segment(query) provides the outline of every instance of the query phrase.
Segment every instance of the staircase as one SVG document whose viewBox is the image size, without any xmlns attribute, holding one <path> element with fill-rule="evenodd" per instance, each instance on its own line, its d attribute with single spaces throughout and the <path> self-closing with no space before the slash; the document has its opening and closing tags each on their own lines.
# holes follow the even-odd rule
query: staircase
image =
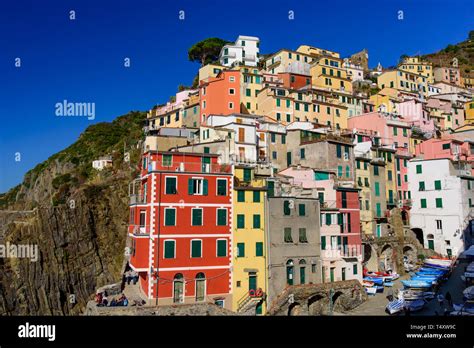
<svg viewBox="0 0 474 348">
<path fill-rule="evenodd" d="M 251 315 L 256 315 L 255 311 L 256 305 L 264 299 L 265 293 L 264 295 L 263 291 L 261 296 L 252 295 L 251 297 L 248 293 L 243 296 L 237 303 L 237 312 L 239 313 Z"/>
</svg>

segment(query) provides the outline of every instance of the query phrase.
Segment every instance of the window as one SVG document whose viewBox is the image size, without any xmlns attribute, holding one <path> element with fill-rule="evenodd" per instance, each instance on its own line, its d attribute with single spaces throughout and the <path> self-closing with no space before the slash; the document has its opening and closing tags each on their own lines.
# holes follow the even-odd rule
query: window
<svg viewBox="0 0 474 348">
<path fill-rule="evenodd" d="M 304 204 L 299 204 L 298 208 L 299 216 L 305 216 L 306 214 L 306 205 Z"/>
<path fill-rule="evenodd" d="M 421 208 L 427 208 L 427 203 L 426 199 L 422 199 L 421 198 L 420 203 Z"/>
<path fill-rule="evenodd" d="M 281 142 L 282 144 L 286 144 L 286 135 L 282 134 L 281 137 Z"/>
<path fill-rule="evenodd" d="M 227 180 L 225 179 L 217 179 L 217 195 L 220 196 L 226 196 L 227 194 Z"/>
<path fill-rule="evenodd" d="M 263 243 L 261 242 L 256 242 L 256 255 L 257 257 L 262 256 L 263 256 Z"/>
<path fill-rule="evenodd" d="M 438 230 L 442 230 L 442 220 L 436 220 L 436 225 Z"/>
<path fill-rule="evenodd" d="M 350 166 L 348 165 L 346 165 L 346 173 L 345 171 L 346 175 L 346 178 L 350 178 Z"/>
<path fill-rule="evenodd" d="M 262 228 L 261 227 L 261 216 L 258 214 L 254 214 L 253 217 L 253 228 L 256 229 Z"/>
<path fill-rule="evenodd" d="M 442 198 L 436 198 L 436 208 L 443 208 Z"/>
<path fill-rule="evenodd" d="M 380 203 L 376 203 L 376 215 L 377 217 L 381 217 L 381 205 Z"/>
<path fill-rule="evenodd" d="M 336 152 L 337 158 L 342 158 L 342 146 L 339 144 L 337 144 L 336 147 Z"/>
<path fill-rule="evenodd" d="M 272 159 L 275 159 L 276 161 L 277 157 L 277 152 L 276 151 L 272 151 Z"/>
<path fill-rule="evenodd" d="M 332 215 L 330 213 L 326 213 L 325 216 L 326 220 L 325 218 L 326 225 L 331 225 L 332 223 Z"/>
<path fill-rule="evenodd" d="M 370 186 L 369 181 L 370 180 L 366 177 L 365 179 L 364 177 L 364 184 L 367 188 L 368 187 Z"/>
<path fill-rule="evenodd" d="M 251 179 L 251 169 L 246 168 L 244 169 L 243 170 L 243 181 L 250 181 Z"/>
<path fill-rule="evenodd" d="M 177 243 L 173 240 L 165 240 L 164 243 L 164 258 L 167 259 L 175 258 L 175 243 Z"/>
<path fill-rule="evenodd" d="M 217 225 L 220 226 L 226 226 L 227 224 L 227 209 L 221 208 L 219 209 L 217 209 Z"/>
<path fill-rule="evenodd" d="M 380 196 L 380 187 L 379 182 L 375 182 L 374 186 L 375 190 L 375 196 Z"/>
<path fill-rule="evenodd" d="M 171 166 L 172 164 L 172 155 L 169 155 L 163 154 L 162 159 L 162 166 L 167 167 L 167 166 Z"/>
<path fill-rule="evenodd" d="M 246 92 L 246 96 L 249 97 L 251 96 L 251 89 L 248 89 L 247 87 Z"/>
<path fill-rule="evenodd" d="M 341 202 L 342 208 L 347 208 L 347 193 L 346 191 L 342 191 L 341 194 Z"/>
<path fill-rule="evenodd" d="M 237 257 L 245 257 L 245 243 L 237 243 Z"/>
<path fill-rule="evenodd" d="M 321 236 L 321 250 L 326 250 L 326 236 Z"/>
<path fill-rule="evenodd" d="M 194 258 L 198 258 L 202 257 L 202 240 L 191 240 L 191 257 Z"/>
<path fill-rule="evenodd" d="M 192 178 L 188 180 L 188 194 L 191 195 L 207 195 L 208 193 L 208 181 L 205 179 L 198 179 Z"/>
<path fill-rule="evenodd" d="M 358 268 L 357 264 L 353 264 L 353 274 L 356 275 L 358 274 Z"/>
<path fill-rule="evenodd" d="M 195 285 L 196 289 L 195 294 L 195 300 L 198 302 L 204 301 L 205 297 L 205 292 L 206 282 L 204 273 L 201 272 L 196 275 Z"/>
<path fill-rule="evenodd" d="M 450 149 L 450 143 L 445 143 L 447 144 L 442 144 L 442 149 L 445 150 Z"/>
<path fill-rule="evenodd" d="M 281 101 L 278 97 L 276 100 L 276 106 L 279 107 L 281 106 Z"/>
<path fill-rule="evenodd" d="M 229 90 L 229 94 L 232 95 L 236 94 L 235 93 L 235 89 L 234 88 L 230 88 Z"/>
<path fill-rule="evenodd" d="M 284 242 L 287 243 L 291 243 L 293 242 L 292 237 L 292 232 L 290 227 L 285 227 L 284 230 Z"/>
<path fill-rule="evenodd" d="M 441 181 L 439 180 L 437 180 L 434 182 L 435 186 L 435 190 L 441 190 Z"/>
<path fill-rule="evenodd" d="M 260 191 L 253 191 L 253 202 L 260 202 L 260 198 L 261 194 Z"/>
<path fill-rule="evenodd" d="M 276 134 L 275 133 L 271 133 L 271 142 L 274 143 L 276 142 Z"/>
<path fill-rule="evenodd" d="M 420 181 L 419 184 L 419 191 L 425 191 L 425 183 L 424 181 Z"/>
<path fill-rule="evenodd" d="M 285 199 L 283 206 L 283 211 L 285 216 L 286 216 L 290 215 L 291 211 L 290 210 L 290 201 L 286 200 Z"/>
<path fill-rule="evenodd" d="M 393 127 L 393 135 L 396 136 L 398 135 L 398 131 L 397 127 Z"/>
<path fill-rule="evenodd" d="M 229 102 L 228 107 L 229 109 L 233 109 L 234 105 L 232 102 Z"/>
<path fill-rule="evenodd" d="M 192 226 L 202 226 L 203 217 L 203 213 L 202 208 L 192 208 Z"/>
<path fill-rule="evenodd" d="M 177 178 L 175 177 L 166 177 L 165 182 L 165 194 L 177 194 Z"/>
<path fill-rule="evenodd" d="M 165 226 L 176 226 L 176 209 L 174 208 L 166 208 L 164 209 L 165 213 Z"/>
<path fill-rule="evenodd" d="M 306 228 L 299 228 L 299 242 L 302 243 L 308 243 L 306 232 Z"/>
<path fill-rule="evenodd" d="M 238 214 L 237 217 L 237 228 L 241 228 L 239 229 L 245 228 L 245 215 L 243 214 Z"/>
<path fill-rule="evenodd" d="M 376 165 L 374 165 L 374 175 L 377 176 L 379 175 L 379 167 Z"/>
<path fill-rule="evenodd" d="M 389 170 L 387 172 L 387 179 L 388 181 L 392 181 L 392 172 L 393 171 Z"/>
<path fill-rule="evenodd" d="M 416 172 L 417 174 L 421 174 L 422 172 L 422 165 L 420 164 L 418 165 L 416 165 Z"/>
<path fill-rule="evenodd" d="M 222 239 L 216 241 L 217 257 L 226 257 L 227 255 L 227 240 Z"/>
<path fill-rule="evenodd" d="M 245 191 L 237 191 L 237 201 L 240 202 L 245 202 Z"/>
<path fill-rule="evenodd" d="M 338 166 L 338 176 L 340 179 L 343 175 L 343 168 L 342 166 Z"/>
</svg>

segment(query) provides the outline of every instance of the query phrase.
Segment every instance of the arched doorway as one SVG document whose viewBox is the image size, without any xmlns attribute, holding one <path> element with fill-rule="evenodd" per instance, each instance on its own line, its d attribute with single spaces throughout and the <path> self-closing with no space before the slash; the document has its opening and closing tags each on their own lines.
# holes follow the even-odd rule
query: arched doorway
<svg viewBox="0 0 474 348">
<path fill-rule="evenodd" d="M 184 301 L 184 279 L 182 274 L 181 273 L 177 273 L 174 277 L 173 282 L 173 302 L 176 303 L 183 303 Z"/>
<path fill-rule="evenodd" d="M 293 282 L 294 276 L 294 268 L 293 259 L 292 261 L 291 259 L 286 262 L 286 267 L 287 283 L 288 285 L 292 285 L 295 283 Z"/>
<path fill-rule="evenodd" d="M 196 302 L 201 302 L 205 300 L 206 284 L 205 274 L 201 272 L 196 275 L 195 286 L 196 287 L 195 294 L 195 298 Z"/>
<path fill-rule="evenodd" d="M 427 244 L 429 245 L 427 245 L 429 249 L 434 250 L 435 250 L 434 235 L 432 234 L 428 234 L 427 237 Z"/>
<path fill-rule="evenodd" d="M 413 228 L 412 231 L 415 235 L 417 240 L 424 246 L 424 241 L 423 230 L 420 228 Z"/>
<path fill-rule="evenodd" d="M 332 308 L 333 311 L 339 311 L 344 310 L 343 299 L 343 292 L 339 291 L 337 291 L 337 292 L 333 294 L 331 298 Z"/>
<path fill-rule="evenodd" d="M 412 247 L 413 246 L 407 245 L 403 247 L 403 250 L 404 262 L 414 265 L 416 263 L 417 259 L 417 255 L 416 250 Z"/>
<path fill-rule="evenodd" d="M 295 302 L 291 304 L 288 309 L 288 316 L 294 316 L 301 315 L 301 305 L 297 302 Z"/>
<path fill-rule="evenodd" d="M 300 284 L 305 284 L 306 282 L 306 261 L 303 259 L 299 261 L 300 280 Z"/>
</svg>

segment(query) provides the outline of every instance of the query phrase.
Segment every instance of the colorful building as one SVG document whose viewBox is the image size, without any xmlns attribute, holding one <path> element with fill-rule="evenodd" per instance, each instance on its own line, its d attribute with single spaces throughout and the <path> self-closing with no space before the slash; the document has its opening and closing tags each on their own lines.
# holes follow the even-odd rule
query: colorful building
<svg viewBox="0 0 474 348">
<path fill-rule="evenodd" d="M 139 274 L 139 287 L 144 296 L 159 305 L 178 303 L 212 302 L 228 309 L 232 309 L 232 276 L 231 271 L 233 255 L 232 232 L 232 204 L 233 178 L 230 166 L 219 165 L 217 161 L 218 155 L 189 153 L 148 151 L 143 154 L 140 178 L 132 183 L 130 189 L 131 194 L 129 235 L 132 240 L 132 252 L 129 265 Z"/>
<path fill-rule="evenodd" d="M 338 58 L 326 57 L 320 57 L 311 67 L 311 73 L 313 84 L 317 87 L 333 90 L 352 92 L 352 84 L 351 80 L 347 75 L 347 70 L 343 66 L 343 60 Z"/>
<path fill-rule="evenodd" d="M 220 53 L 219 60 L 220 64 L 227 67 L 233 67 L 239 65 L 253 66 L 257 66 L 260 58 L 259 55 L 259 51 L 260 41 L 258 37 L 244 36 L 240 35 L 237 39 L 234 44 L 227 44 L 223 46 Z"/>
<path fill-rule="evenodd" d="M 424 61 L 418 57 L 405 57 L 398 67 L 399 70 L 405 71 L 416 74 L 426 77 L 428 82 L 431 83 L 434 81 L 434 74 L 432 62 Z"/>
</svg>

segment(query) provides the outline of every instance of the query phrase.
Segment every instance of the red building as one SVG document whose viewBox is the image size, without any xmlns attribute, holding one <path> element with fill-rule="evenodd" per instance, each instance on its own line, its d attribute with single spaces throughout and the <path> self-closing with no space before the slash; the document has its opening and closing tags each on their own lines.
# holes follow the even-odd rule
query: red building
<svg viewBox="0 0 474 348">
<path fill-rule="evenodd" d="M 289 89 L 299 89 L 305 86 L 311 86 L 311 76 L 309 75 L 305 75 L 293 73 L 289 73 L 287 72 L 285 73 L 279 73 L 278 75 L 279 77 L 282 81 L 282 86 Z"/>
<path fill-rule="evenodd" d="M 230 309 L 231 277 L 230 273 L 232 244 L 230 218 L 232 214 L 231 194 L 233 182 L 231 168 L 217 163 L 218 155 L 189 153 L 149 151 L 143 154 L 141 176 L 131 184 L 130 219 L 129 234 L 132 239 L 132 250 L 130 260 L 131 267 L 139 273 L 140 290 L 150 299 L 157 299 L 158 304 L 212 302 Z"/>
<path fill-rule="evenodd" d="M 362 248 L 360 216 L 359 189 L 340 187 L 336 187 L 336 208 L 338 208 L 343 217 L 343 227 L 341 231 L 343 239 L 347 240 L 347 246 L 349 254 L 353 255 L 354 251 L 358 256 L 361 252 Z"/>
</svg>

